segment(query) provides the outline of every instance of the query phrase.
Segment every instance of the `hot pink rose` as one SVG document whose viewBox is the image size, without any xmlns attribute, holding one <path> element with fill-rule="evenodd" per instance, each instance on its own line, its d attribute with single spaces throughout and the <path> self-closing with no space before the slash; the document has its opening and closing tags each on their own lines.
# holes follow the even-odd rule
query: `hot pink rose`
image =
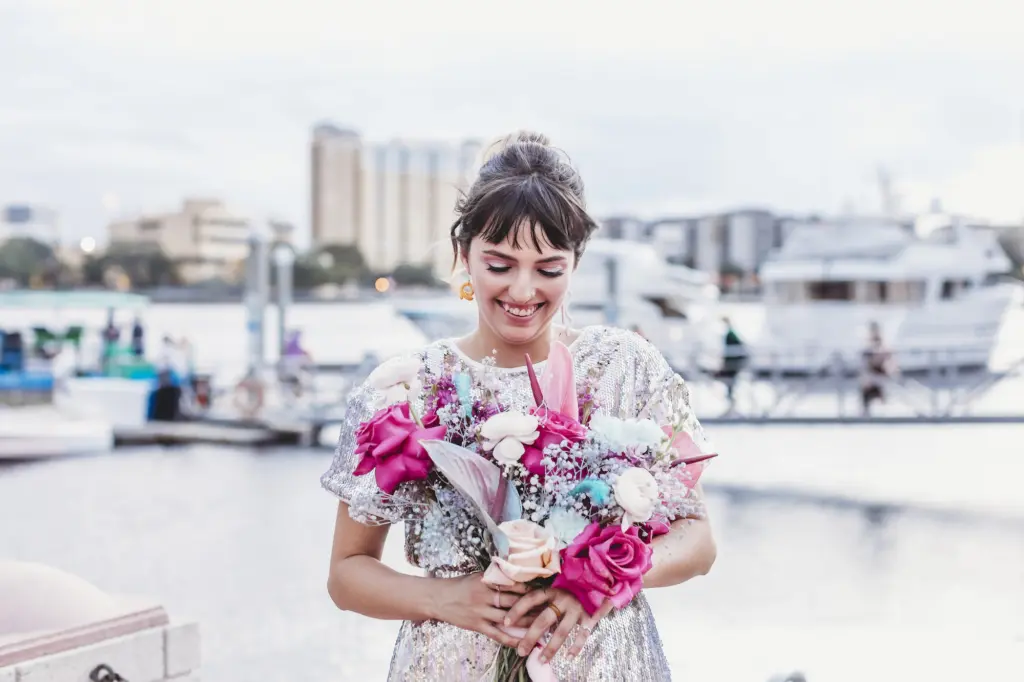
<svg viewBox="0 0 1024 682">
<path fill-rule="evenodd" d="M 527 446 L 520 461 L 528 471 L 543 480 L 545 475 L 545 469 L 542 462 L 545 448 L 553 444 L 560 445 L 564 440 L 573 443 L 582 442 L 587 436 L 587 429 L 577 421 L 558 412 L 542 408 L 532 408 L 529 413 L 539 418 L 538 430 L 539 436 L 532 445 Z"/>
<path fill-rule="evenodd" d="M 400 484 L 408 481 L 425 479 L 434 464 L 420 442 L 421 440 L 442 439 L 447 429 L 438 423 L 436 415 L 427 415 L 422 428 L 411 418 L 409 402 L 395 403 L 380 410 L 369 420 L 360 425 L 356 433 L 356 453 L 361 455 L 362 459 L 354 471 L 355 475 L 364 475 L 374 470 L 378 487 L 391 495 Z"/>
<path fill-rule="evenodd" d="M 602 527 L 597 523 L 592 523 L 562 552 L 561 571 L 552 585 L 570 592 L 579 600 L 588 614 L 593 615 L 608 598 L 616 608 L 621 608 L 628 604 L 641 589 L 643 576 L 652 566 L 652 550 L 639 536 L 638 530 L 634 525 L 624 532 L 619 524 Z"/>
</svg>

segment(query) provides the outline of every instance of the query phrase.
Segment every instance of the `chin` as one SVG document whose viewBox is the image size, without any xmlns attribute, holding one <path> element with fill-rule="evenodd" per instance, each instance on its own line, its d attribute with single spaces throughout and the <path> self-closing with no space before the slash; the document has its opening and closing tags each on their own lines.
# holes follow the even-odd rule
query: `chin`
<svg viewBox="0 0 1024 682">
<path fill-rule="evenodd" d="M 511 345 L 522 345 L 532 342 L 548 329 L 552 321 L 551 306 L 547 303 L 540 304 L 537 310 L 528 316 L 518 317 L 505 310 L 499 302 L 495 302 L 490 321 L 491 327 L 502 340 Z"/>
</svg>

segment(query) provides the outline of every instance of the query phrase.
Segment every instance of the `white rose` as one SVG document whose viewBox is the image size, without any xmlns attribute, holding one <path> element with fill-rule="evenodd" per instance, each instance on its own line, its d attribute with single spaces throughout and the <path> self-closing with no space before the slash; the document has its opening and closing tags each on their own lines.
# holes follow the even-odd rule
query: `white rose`
<svg viewBox="0 0 1024 682">
<path fill-rule="evenodd" d="M 533 444 L 539 436 L 538 427 L 539 422 L 536 416 L 515 412 L 502 412 L 491 417 L 481 426 L 480 433 L 484 440 L 484 448 L 493 452 L 495 459 L 506 465 L 517 463 L 525 452 L 525 445 Z"/>
<path fill-rule="evenodd" d="M 613 486 L 613 490 L 616 501 L 623 509 L 625 513 L 623 521 L 624 526 L 637 522 L 643 523 L 649 520 L 653 514 L 654 508 L 658 499 L 658 489 L 656 481 L 650 472 L 645 469 L 633 467 L 620 474 Z"/>
<path fill-rule="evenodd" d="M 420 362 L 413 358 L 396 358 L 380 365 L 368 376 L 367 383 L 380 394 L 379 406 L 385 406 L 400 402 L 407 401 L 412 393 L 419 391 L 421 385 L 419 378 Z"/>
</svg>

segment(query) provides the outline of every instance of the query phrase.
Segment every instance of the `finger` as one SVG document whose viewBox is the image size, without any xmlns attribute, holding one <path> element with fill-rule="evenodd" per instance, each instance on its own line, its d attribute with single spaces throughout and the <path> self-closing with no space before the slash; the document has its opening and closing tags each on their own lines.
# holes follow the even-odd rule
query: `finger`
<svg viewBox="0 0 1024 682">
<path fill-rule="evenodd" d="M 517 602 L 521 600 L 521 596 L 514 594 L 509 594 L 502 592 L 499 599 L 500 608 L 508 610 L 514 606 Z"/>
<path fill-rule="evenodd" d="M 518 648 L 518 652 L 520 656 L 525 656 L 530 653 L 544 635 L 546 633 L 557 624 L 558 619 L 555 614 L 553 609 L 547 609 L 537 617 L 520 641 Z"/>
<path fill-rule="evenodd" d="M 563 609 L 564 615 L 543 650 L 541 656 L 541 662 L 545 663 L 553 658 L 560 648 L 579 620 L 583 609 L 577 604 L 568 600 L 564 607 L 560 603 L 558 606 Z"/>
<path fill-rule="evenodd" d="M 569 652 L 569 657 L 575 657 L 580 653 L 599 622 L 612 610 L 613 606 L 611 602 L 606 600 L 594 615 L 585 615 L 580 619 L 578 629 L 572 646 Z"/>
<path fill-rule="evenodd" d="M 495 608 L 492 606 L 485 608 L 481 614 L 482 617 L 493 624 L 499 624 L 503 623 L 507 614 L 507 610 Z"/>
<path fill-rule="evenodd" d="M 503 585 L 499 586 L 488 583 L 483 583 L 487 585 L 491 590 L 522 595 L 531 591 L 531 588 L 521 583 L 515 583 L 509 586 Z"/>
<path fill-rule="evenodd" d="M 519 645 L 519 640 L 511 635 L 504 632 L 492 624 L 483 622 L 478 631 L 493 640 L 504 646 L 514 649 Z"/>
<path fill-rule="evenodd" d="M 541 589 L 522 596 L 518 598 L 515 604 L 509 610 L 505 622 L 506 626 L 517 622 L 533 609 L 538 607 L 543 604 L 547 603 L 548 599 L 547 595 Z"/>
</svg>

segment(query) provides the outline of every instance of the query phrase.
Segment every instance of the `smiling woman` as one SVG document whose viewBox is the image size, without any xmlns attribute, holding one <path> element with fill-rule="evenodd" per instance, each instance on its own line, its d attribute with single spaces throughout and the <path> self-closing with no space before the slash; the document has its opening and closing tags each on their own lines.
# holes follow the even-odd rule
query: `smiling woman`
<svg viewBox="0 0 1024 682">
<path fill-rule="evenodd" d="M 673 442 L 665 464 L 673 471 L 683 455 L 676 443 L 702 444 L 702 431 L 690 408 L 687 386 L 652 345 L 630 331 L 596 326 L 576 331 L 555 323 L 596 222 L 586 212 L 582 179 L 566 158 L 540 134 L 518 133 L 502 140 L 491 151 L 469 191 L 459 203 L 451 235 L 456 264 L 465 266 L 473 293 L 460 296 L 478 306 L 478 325 L 467 337 L 436 341 L 405 360 L 390 360 L 349 396 L 340 442 L 330 469 L 320 478 L 324 487 L 340 498 L 327 588 L 336 606 L 374 618 L 403 620 L 388 680 L 508 681 L 524 680 L 664 682 L 672 678 L 651 611 L 641 589 L 676 585 L 708 571 L 716 556 L 699 486 L 684 490 L 634 472 L 611 485 L 602 480 L 581 481 L 580 465 L 557 461 L 550 448 L 582 442 L 589 422 L 630 441 L 621 447 L 643 465 L 640 441 Z M 540 566 L 516 564 L 524 557 L 498 551 L 500 533 L 472 513 L 471 494 L 450 475 L 466 468 L 479 472 L 472 480 L 508 486 L 479 470 L 492 461 L 522 496 L 507 547 L 527 545 Z M 566 475 L 594 506 L 618 504 L 625 510 L 619 524 L 582 534 L 579 514 L 543 516 L 535 499 Z M 407 559 L 427 577 L 402 575 L 380 562 L 389 524 L 405 521 Z M 496 580 L 489 566 L 506 566 L 516 577 L 556 573 L 565 561 L 565 573 L 593 579 L 548 586 Z M 465 450 L 455 469 L 444 469 L 451 445 Z M 552 527 L 566 540 L 587 539 L 556 547 Z M 638 420 L 650 421 L 654 434 L 636 430 Z M 498 553 L 482 562 L 479 550 L 493 546 Z"/>
</svg>

